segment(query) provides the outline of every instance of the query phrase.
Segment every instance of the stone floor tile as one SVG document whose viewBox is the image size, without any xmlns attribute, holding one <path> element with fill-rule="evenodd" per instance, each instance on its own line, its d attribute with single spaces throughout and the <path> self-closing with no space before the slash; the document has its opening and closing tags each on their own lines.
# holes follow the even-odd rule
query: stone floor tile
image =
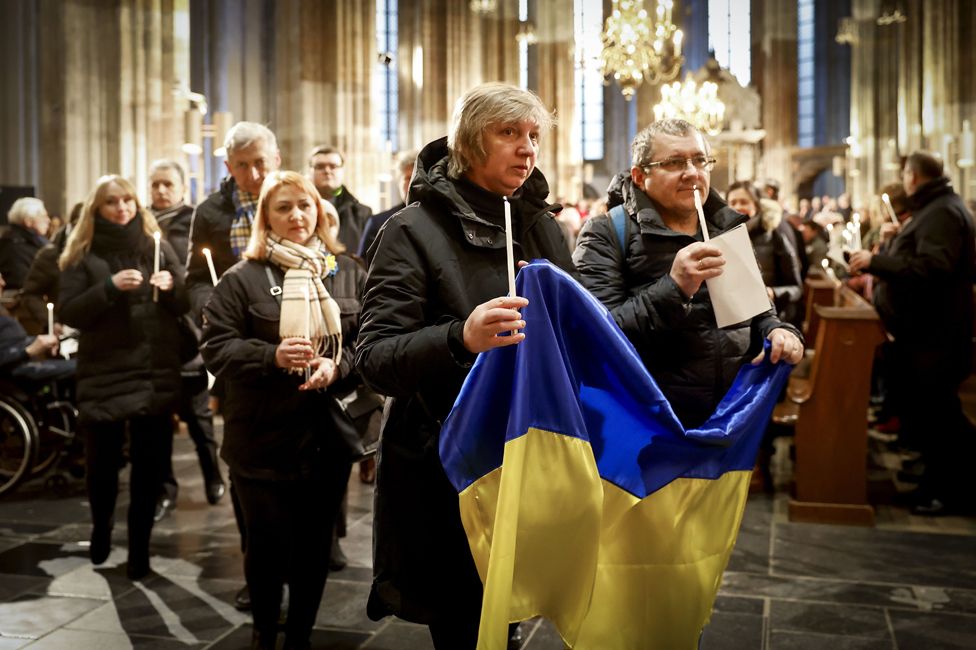
<svg viewBox="0 0 976 650">
<path fill-rule="evenodd" d="M 385 625 L 375 633 L 363 647 L 366 650 L 433 650 L 433 645 L 427 627 L 391 619 L 384 619 Z M 527 647 L 523 650 L 539 650 Z"/>
<path fill-rule="evenodd" d="M 849 637 L 825 634 L 807 633 L 775 630 L 770 633 L 769 650 L 890 650 L 894 647 L 891 641 L 887 639 L 870 639 L 858 637 Z"/>
<path fill-rule="evenodd" d="M 37 576 L 59 576 L 89 562 L 87 551 L 79 548 L 66 548 L 62 545 L 28 542 L 0 553 L 0 574 L 30 575 Z"/>
<path fill-rule="evenodd" d="M 28 594 L 0 604 L 0 635 L 38 638 L 51 632 L 103 604 L 103 601 L 83 598 L 68 598 Z"/>
<path fill-rule="evenodd" d="M 193 643 L 189 644 L 174 640 L 140 636 L 130 636 L 123 633 L 114 633 L 68 629 L 60 629 L 40 639 L 29 646 L 33 650 L 111 650 L 119 650 L 133 648 L 141 650 L 173 650 L 189 648 L 202 648 L 206 646 L 202 643 Z"/>
<path fill-rule="evenodd" d="M 700 650 L 760 650 L 763 646 L 764 620 L 760 609 L 760 614 L 714 611 L 710 621 L 704 630 L 700 645 Z"/>
<path fill-rule="evenodd" d="M 968 616 L 937 613 L 928 613 L 890 610 L 889 614 L 898 650 L 928 650 L 932 649 L 949 650 L 972 650 L 976 645 L 976 616 Z"/>
<path fill-rule="evenodd" d="M 874 639 L 891 639 L 884 611 L 878 608 L 773 600 L 770 604 L 770 621 L 769 626 L 772 631 L 781 631 L 816 634 L 826 634 Z"/>
<path fill-rule="evenodd" d="M 316 621 L 316 626 L 334 628 L 350 629 L 372 633 L 381 628 L 384 623 L 371 621 L 366 614 L 366 603 L 370 588 L 369 583 L 346 581 L 329 576 Z"/>
</svg>

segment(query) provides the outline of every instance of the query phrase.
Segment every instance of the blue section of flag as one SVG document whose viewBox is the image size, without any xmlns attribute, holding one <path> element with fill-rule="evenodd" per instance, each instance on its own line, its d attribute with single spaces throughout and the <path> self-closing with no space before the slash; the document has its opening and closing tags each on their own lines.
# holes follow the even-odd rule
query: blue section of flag
<svg viewBox="0 0 976 650">
<path fill-rule="evenodd" d="M 590 443 L 601 477 L 641 499 L 678 478 L 717 478 L 728 471 L 751 469 L 770 414 L 792 368 L 785 363 L 745 365 L 713 416 L 699 428 L 685 430 L 632 346 L 603 305 L 563 271 L 545 261 L 536 261 L 521 270 L 517 279 L 517 293 L 530 302 L 522 311 L 527 338 L 519 345 L 498 348 L 478 356 L 440 435 L 440 455 L 449 479 L 459 492 L 501 465 L 505 441 L 525 434 L 530 427 L 583 439 Z"/>
</svg>

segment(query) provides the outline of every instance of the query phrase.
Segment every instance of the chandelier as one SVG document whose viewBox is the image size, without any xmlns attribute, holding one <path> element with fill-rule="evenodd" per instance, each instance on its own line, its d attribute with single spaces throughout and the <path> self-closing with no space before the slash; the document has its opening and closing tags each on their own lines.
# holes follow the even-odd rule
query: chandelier
<svg viewBox="0 0 976 650">
<path fill-rule="evenodd" d="M 653 107 L 655 120 L 670 119 L 682 119 L 689 122 L 702 131 L 713 136 L 721 132 L 724 122 L 725 104 L 717 98 L 717 83 L 706 81 L 699 87 L 688 73 L 683 82 L 676 81 L 661 87 L 661 101 Z"/>
<path fill-rule="evenodd" d="M 652 25 L 650 17 L 643 6 L 643 0 L 613 0 L 611 15 L 607 18 L 602 36 L 603 48 L 601 54 L 602 70 L 606 80 L 615 79 L 620 86 L 625 99 L 629 101 L 633 96 L 636 89 L 645 79 L 652 83 L 664 82 L 676 77 L 684 60 L 681 53 L 682 32 L 676 28 L 671 19 L 673 0 L 656 0 L 656 22 Z"/>
<path fill-rule="evenodd" d="M 497 10 L 497 0 L 472 0 L 469 4 L 470 9 L 473 13 L 485 15 L 492 14 Z"/>
</svg>

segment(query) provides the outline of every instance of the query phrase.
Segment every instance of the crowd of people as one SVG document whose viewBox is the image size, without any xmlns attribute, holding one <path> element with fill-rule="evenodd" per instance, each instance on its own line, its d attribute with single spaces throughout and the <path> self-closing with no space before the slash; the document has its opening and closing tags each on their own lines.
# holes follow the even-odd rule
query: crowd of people
<svg viewBox="0 0 976 650">
<path fill-rule="evenodd" d="M 379 428 L 381 400 L 354 414 L 351 403 L 373 393 L 385 396 L 377 465 L 361 462 L 360 479 L 375 483 L 373 583 L 365 611 L 375 620 L 391 615 L 427 625 L 436 648 L 475 648 L 483 590 L 460 519 L 457 498 L 436 453 L 439 430 L 478 354 L 534 335 L 520 315 L 526 299 L 508 293 L 507 234 L 518 262 L 544 258 L 571 274 L 608 308 L 686 427 L 698 426 L 710 416 L 744 363 L 797 363 L 804 357 L 802 285 L 810 269 L 845 274 L 872 296 L 892 339 L 883 352 L 890 391 L 907 439 L 920 449 L 925 466 L 918 511 L 936 513 L 951 505 L 956 452 L 973 433 L 960 408 L 957 389 L 970 370 L 973 321 L 973 221 L 934 157 L 918 152 L 906 161 L 903 186 L 886 188 L 895 215 L 884 219 L 881 203 L 855 216 L 847 199 L 800 201 L 799 213 L 784 209 L 775 184 L 734 183 L 722 194 L 712 185 L 713 151 L 701 131 L 683 120 L 662 120 L 644 128 L 633 141 L 631 166 L 614 177 L 606 194 L 559 214 L 536 156 L 555 119 L 534 93 L 501 83 L 477 85 L 458 101 L 447 136 L 399 157 L 395 174 L 402 202 L 376 216 L 344 186 L 344 153 L 331 146 L 315 147 L 303 172 L 283 171 L 275 134 L 263 125 L 241 121 L 226 134 L 227 178 L 196 208 L 184 204 L 185 172 L 175 161 L 157 161 L 149 168 L 149 207 L 141 205 L 135 186 L 119 175 L 104 176 L 50 243 L 48 213 L 36 198 L 17 201 L 0 244 L 0 269 L 33 333 L 6 314 L 0 320 L 0 371 L 11 376 L 56 353 L 62 324 L 80 332 L 75 372 L 92 520 L 90 560 L 98 565 L 109 557 L 124 440 L 131 463 L 127 575 L 135 581 L 148 575 L 151 529 L 178 501 L 171 460 L 175 416 L 185 423 L 196 446 L 207 500 L 214 505 L 229 491 L 241 537 L 247 585 L 236 601 L 254 614 L 254 648 L 274 648 L 287 585 L 286 647 L 306 648 L 329 570 L 341 569 L 344 495 L 351 468 L 362 456 L 362 440 Z M 719 328 L 706 281 L 722 274 L 727 259 L 708 239 L 742 225 L 747 228 L 769 297 L 769 309 L 735 325 Z M 32 300 L 56 303 L 58 331 L 42 332 L 30 319 Z M 218 463 L 210 395 L 216 396 L 224 422 L 219 455 L 229 468 L 226 483 Z M 511 626 L 511 647 L 519 647 L 518 627 Z"/>
</svg>

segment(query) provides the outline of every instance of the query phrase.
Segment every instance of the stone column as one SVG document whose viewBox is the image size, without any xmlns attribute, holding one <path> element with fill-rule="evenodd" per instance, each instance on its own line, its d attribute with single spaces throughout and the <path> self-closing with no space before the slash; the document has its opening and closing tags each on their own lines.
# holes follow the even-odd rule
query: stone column
<svg viewBox="0 0 976 650">
<path fill-rule="evenodd" d="M 574 186 L 573 178 L 581 179 L 582 165 L 582 154 L 579 140 L 574 142 L 575 95 L 574 22 L 573 12 L 555 3 L 540 2 L 537 9 L 537 27 L 539 40 L 536 46 L 537 54 L 539 86 L 536 90 L 543 102 L 550 110 L 554 110 L 558 123 L 556 129 L 543 140 L 538 164 L 548 180 L 552 197 L 575 197 L 579 191 L 579 186 Z"/>
<path fill-rule="evenodd" d="M 781 181 L 781 196 L 793 195 L 793 179 L 791 153 L 797 142 L 797 10 L 796 2 L 782 2 L 778 0 L 762 0 L 753 4 L 753 27 L 761 38 L 758 49 L 753 52 L 754 70 L 753 79 L 762 98 L 762 127 L 766 130 L 762 158 L 757 168 L 757 177 L 762 178 L 770 177 Z"/>
</svg>

